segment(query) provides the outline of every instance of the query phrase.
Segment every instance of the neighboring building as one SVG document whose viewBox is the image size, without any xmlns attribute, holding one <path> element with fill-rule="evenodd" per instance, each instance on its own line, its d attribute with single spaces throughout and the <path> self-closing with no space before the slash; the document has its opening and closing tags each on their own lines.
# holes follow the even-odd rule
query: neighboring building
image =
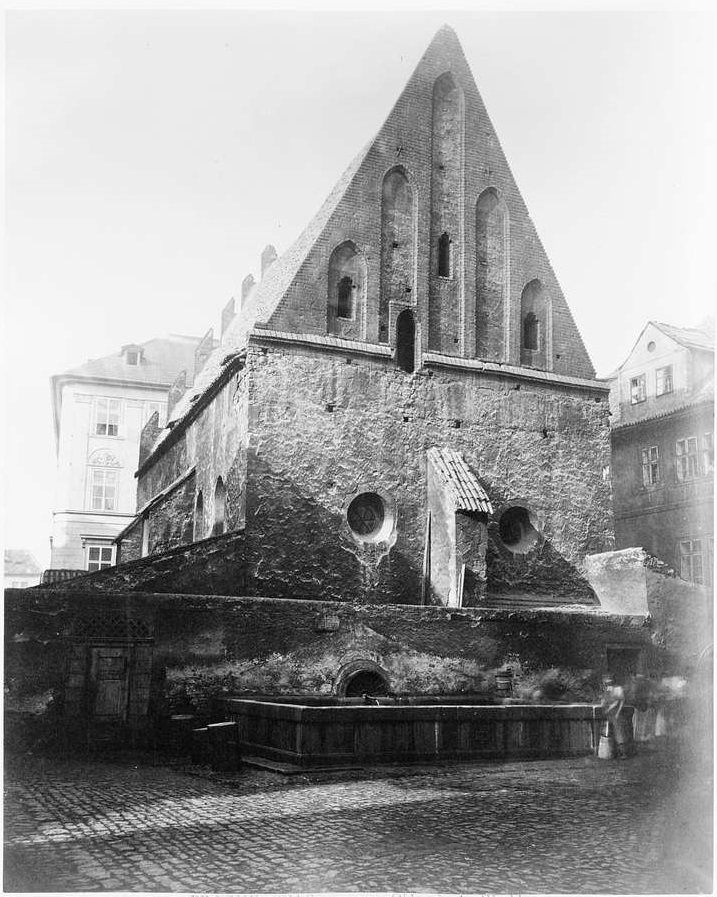
<svg viewBox="0 0 717 897">
<path fill-rule="evenodd" d="M 155 412 L 162 427 L 166 420 L 170 387 L 192 381 L 196 371 L 215 344 L 210 331 L 204 339 L 172 335 L 140 344 L 123 346 L 117 354 L 93 360 L 52 378 L 52 399 L 58 470 L 51 548 L 51 569 L 96 571 L 112 565 L 115 558 L 113 539 L 134 516 L 136 509 L 136 472 L 141 428 Z"/>
<path fill-rule="evenodd" d="M 439 30 L 376 138 L 361 151 L 302 235 L 280 259 L 270 246 L 263 253 L 261 282 L 245 279 L 242 307 L 194 385 L 173 409 L 167 430 L 146 436 L 139 472 L 139 520 L 122 535 L 122 560 L 160 552 L 226 532 L 244 532 L 244 572 L 233 566 L 236 593 L 376 602 L 458 604 L 592 604 L 597 600 L 578 570 L 586 555 L 613 547 L 609 484 L 602 474 L 609 461 L 608 385 L 599 381 L 508 165 L 453 30 Z"/>
<path fill-rule="evenodd" d="M 705 329 L 681 328 L 650 321 L 612 382 L 612 475 L 616 539 L 618 548 L 641 547 L 670 565 L 683 579 L 713 587 L 714 456 L 714 334 Z"/>
<path fill-rule="evenodd" d="M 24 549 L 4 549 L 4 588 L 25 588 L 37 585 L 40 581 L 41 569 L 36 559 L 32 553 Z"/>
</svg>

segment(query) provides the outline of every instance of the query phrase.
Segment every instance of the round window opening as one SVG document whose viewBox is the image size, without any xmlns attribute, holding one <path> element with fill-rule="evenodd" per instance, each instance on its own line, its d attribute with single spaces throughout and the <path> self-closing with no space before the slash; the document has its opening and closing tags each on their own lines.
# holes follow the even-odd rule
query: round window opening
<svg viewBox="0 0 717 897">
<path fill-rule="evenodd" d="M 539 539 L 539 534 L 531 522 L 528 510 L 520 506 L 514 506 L 504 511 L 499 520 L 499 534 L 502 541 L 509 550 L 515 553 L 527 553 L 536 545 Z"/>
<path fill-rule="evenodd" d="M 647 349 L 650 353 L 654 351 L 656 347 L 656 343 L 654 341 L 650 341 L 647 345 Z"/>
<path fill-rule="evenodd" d="M 384 501 L 379 494 L 368 492 L 356 496 L 351 502 L 347 510 L 347 522 L 353 533 L 363 541 L 379 541 L 385 534 L 386 524 L 389 522 Z"/>
</svg>

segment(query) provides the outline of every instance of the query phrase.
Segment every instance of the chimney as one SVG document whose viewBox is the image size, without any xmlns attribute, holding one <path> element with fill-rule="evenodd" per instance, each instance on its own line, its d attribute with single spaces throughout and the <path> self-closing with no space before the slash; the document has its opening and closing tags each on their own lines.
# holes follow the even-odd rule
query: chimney
<svg viewBox="0 0 717 897">
<path fill-rule="evenodd" d="M 276 249 L 273 245 L 270 244 L 266 246 L 261 255 L 261 277 L 263 278 L 266 271 L 278 257 Z"/>
<path fill-rule="evenodd" d="M 193 377 L 196 379 L 214 349 L 213 328 L 210 328 L 195 349 L 195 357 Z"/>
<path fill-rule="evenodd" d="M 256 283 L 252 274 L 248 274 L 242 282 L 241 291 L 241 304 L 243 308 L 245 302 L 248 295 Z"/>
<path fill-rule="evenodd" d="M 228 327 L 236 315 L 235 304 L 235 299 L 232 297 L 224 308 L 221 315 L 221 337 L 223 337 Z"/>
<path fill-rule="evenodd" d="M 173 409 L 179 401 L 186 390 L 187 386 L 187 374 L 186 370 L 182 370 L 177 376 L 169 389 L 168 396 L 168 419 Z"/>
</svg>

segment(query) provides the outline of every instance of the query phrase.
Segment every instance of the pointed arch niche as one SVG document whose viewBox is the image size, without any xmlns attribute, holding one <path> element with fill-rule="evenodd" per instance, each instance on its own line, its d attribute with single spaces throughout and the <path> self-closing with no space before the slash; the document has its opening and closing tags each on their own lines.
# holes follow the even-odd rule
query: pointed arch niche
<svg viewBox="0 0 717 897">
<path fill-rule="evenodd" d="M 476 338 L 475 353 L 477 357 L 495 360 L 507 360 L 506 322 L 509 278 L 509 222 L 507 208 L 496 189 L 491 187 L 482 192 L 476 203 Z"/>
<path fill-rule="evenodd" d="M 415 355 L 416 333 L 415 319 L 413 313 L 410 309 L 404 309 L 398 316 L 396 320 L 396 360 L 399 368 L 410 375 L 415 369 Z"/>
<path fill-rule="evenodd" d="M 464 160 L 464 96 L 452 73 L 447 71 L 434 82 L 432 114 L 432 148 L 430 270 L 429 285 L 429 349 L 454 356 L 462 351 L 463 299 L 462 266 L 464 225 L 462 208 Z"/>
<path fill-rule="evenodd" d="M 352 339 L 363 339 L 363 321 L 367 279 L 365 259 L 351 240 L 342 243 L 334 249 L 329 260 L 327 314 L 327 330 L 329 334 Z"/>
<path fill-rule="evenodd" d="M 415 214 L 414 193 L 405 170 L 401 165 L 389 170 L 384 178 L 382 188 L 381 227 L 381 285 L 379 309 L 379 342 L 389 342 L 390 303 L 415 304 L 414 287 L 416 218 Z"/>
<path fill-rule="evenodd" d="M 534 279 L 525 286 L 521 296 L 520 333 L 520 360 L 522 364 L 543 369 L 547 367 L 549 331 L 548 327 L 550 306 L 549 300 L 542 284 L 538 279 Z"/>
</svg>

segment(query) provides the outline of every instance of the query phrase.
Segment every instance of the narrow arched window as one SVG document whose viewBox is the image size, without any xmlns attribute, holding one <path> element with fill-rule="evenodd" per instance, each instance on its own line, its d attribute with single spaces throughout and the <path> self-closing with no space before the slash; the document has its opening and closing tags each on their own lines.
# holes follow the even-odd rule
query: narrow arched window
<svg viewBox="0 0 717 897">
<path fill-rule="evenodd" d="M 534 351 L 539 348 L 539 320 L 533 312 L 530 312 L 525 315 L 523 322 L 523 348 Z"/>
<path fill-rule="evenodd" d="M 452 242 L 448 233 L 444 232 L 440 237 L 438 243 L 438 274 L 439 276 L 448 278 L 452 276 Z"/>
<path fill-rule="evenodd" d="M 197 496 L 195 505 L 193 531 L 193 542 L 202 539 L 204 526 L 203 521 L 204 510 L 203 507 L 203 493 L 200 491 Z"/>
<path fill-rule="evenodd" d="M 404 309 L 399 315 L 396 321 L 396 357 L 398 365 L 403 371 L 410 374 L 414 372 L 415 368 L 415 326 L 413 314 L 410 309 Z"/>
<path fill-rule="evenodd" d="M 353 297 L 354 285 L 351 277 L 345 276 L 339 282 L 338 287 L 337 318 L 351 319 L 354 317 L 353 302 Z"/>
<path fill-rule="evenodd" d="M 216 484 L 214 499 L 214 520 L 213 535 L 219 535 L 225 532 L 226 491 L 224 484 L 221 477 L 219 477 Z"/>
</svg>

